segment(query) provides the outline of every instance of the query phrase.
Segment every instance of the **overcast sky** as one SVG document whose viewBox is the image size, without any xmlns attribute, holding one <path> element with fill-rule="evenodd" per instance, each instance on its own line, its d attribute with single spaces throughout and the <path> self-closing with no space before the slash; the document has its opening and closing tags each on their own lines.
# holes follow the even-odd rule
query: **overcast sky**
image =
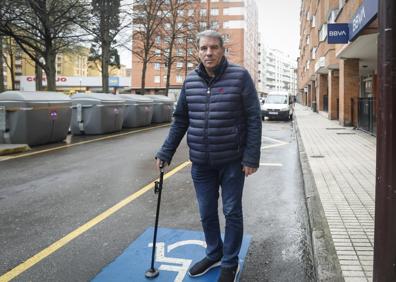
<svg viewBox="0 0 396 282">
<path fill-rule="evenodd" d="M 278 49 L 287 53 L 294 58 L 298 58 L 299 52 L 298 48 L 299 42 L 299 22 L 300 0 L 256 0 L 259 11 L 259 31 L 261 34 L 261 42 L 267 47 Z"/>
<path fill-rule="evenodd" d="M 261 34 L 261 41 L 266 47 L 278 49 L 287 53 L 293 58 L 297 58 L 299 54 L 298 46 L 299 42 L 299 22 L 300 0 L 256 0 L 259 11 L 259 31 Z M 130 51 L 121 50 L 121 63 L 127 65 L 127 67 L 131 67 L 131 58 Z"/>
</svg>

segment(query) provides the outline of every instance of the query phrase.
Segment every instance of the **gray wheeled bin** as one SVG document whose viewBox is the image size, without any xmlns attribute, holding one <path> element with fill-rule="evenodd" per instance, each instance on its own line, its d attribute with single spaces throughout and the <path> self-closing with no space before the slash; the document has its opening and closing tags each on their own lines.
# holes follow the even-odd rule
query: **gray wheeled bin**
<svg viewBox="0 0 396 282">
<path fill-rule="evenodd" d="M 125 100 L 126 106 L 124 112 L 124 118 L 123 127 L 128 128 L 144 126 L 150 125 L 152 120 L 153 112 L 153 99 L 141 95 L 129 94 L 120 94 L 119 97 Z"/>
<path fill-rule="evenodd" d="M 72 111 L 71 108 L 72 105 L 70 97 L 62 93 L 40 91 L 42 92 L 26 91 L 7 91 L 0 94 L 0 143 L 38 145 L 61 141 L 65 139 L 68 133 Z"/>
<path fill-rule="evenodd" d="M 72 96 L 72 112 L 71 131 L 73 135 L 80 135 L 84 134 L 89 135 L 102 134 L 119 131 L 122 129 L 124 108 L 125 106 L 125 101 L 116 95 L 100 93 L 78 93 Z"/>
<path fill-rule="evenodd" d="M 154 100 L 153 115 L 152 121 L 153 123 L 157 123 L 170 122 L 172 119 L 173 109 L 174 103 L 173 99 L 163 95 L 144 95 L 144 97 L 148 97 Z"/>
</svg>

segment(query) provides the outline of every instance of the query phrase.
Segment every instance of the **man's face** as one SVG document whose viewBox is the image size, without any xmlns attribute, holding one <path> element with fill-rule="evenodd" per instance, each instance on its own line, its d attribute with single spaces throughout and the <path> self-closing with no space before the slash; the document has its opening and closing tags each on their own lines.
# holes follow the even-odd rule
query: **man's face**
<svg viewBox="0 0 396 282">
<path fill-rule="evenodd" d="M 201 37 L 199 43 L 199 55 L 200 59 L 204 66 L 207 70 L 213 70 L 220 62 L 224 54 L 224 48 L 220 46 L 220 42 L 217 38 L 207 37 Z"/>
</svg>

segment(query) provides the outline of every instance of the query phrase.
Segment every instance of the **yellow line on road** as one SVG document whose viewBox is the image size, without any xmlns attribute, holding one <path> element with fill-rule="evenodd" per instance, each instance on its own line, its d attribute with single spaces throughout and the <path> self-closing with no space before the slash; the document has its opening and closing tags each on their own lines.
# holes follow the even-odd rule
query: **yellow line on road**
<svg viewBox="0 0 396 282">
<path fill-rule="evenodd" d="M 118 203 L 89 221 L 68 234 L 62 238 L 28 259 L 0 277 L 0 282 L 4 282 L 9 281 L 19 275 L 50 255 L 67 244 L 74 239 L 87 231 L 96 225 L 112 215 L 119 210 L 125 206 L 141 196 L 145 193 L 150 190 L 154 187 L 154 181 L 132 194 Z M 164 175 L 164 180 L 170 177 L 190 164 L 190 161 L 186 161 Z"/>
<path fill-rule="evenodd" d="M 53 148 L 36 151 L 13 156 L 5 157 L 0 157 L 0 162 L 9 160 L 19 158 L 35 155 L 39 154 L 58 150 L 72 147 L 76 146 L 104 140 L 127 135 L 140 132 L 146 131 L 163 127 L 169 126 L 169 124 L 164 124 L 166 125 L 160 125 L 158 126 L 141 129 L 118 134 L 115 134 L 90 140 L 78 142 L 77 143 L 69 144 Z"/>
</svg>

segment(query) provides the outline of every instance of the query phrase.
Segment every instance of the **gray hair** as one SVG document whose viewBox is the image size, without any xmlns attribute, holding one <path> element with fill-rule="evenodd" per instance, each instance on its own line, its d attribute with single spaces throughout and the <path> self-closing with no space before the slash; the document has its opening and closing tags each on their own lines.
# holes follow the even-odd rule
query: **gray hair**
<svg viewBox="0 0 396 282">
<path fill-rule="evenodd" d="M 224 42 L 222 35 L 218 32 L 213 30 L 206 30 L 197 34 L 196 41 L 196 42 L 199 47 L 200 39 L 203 37 L 208 37 L 218 39 L 220 43 L 220 47 L 223 48 Z"/>
</svg>

